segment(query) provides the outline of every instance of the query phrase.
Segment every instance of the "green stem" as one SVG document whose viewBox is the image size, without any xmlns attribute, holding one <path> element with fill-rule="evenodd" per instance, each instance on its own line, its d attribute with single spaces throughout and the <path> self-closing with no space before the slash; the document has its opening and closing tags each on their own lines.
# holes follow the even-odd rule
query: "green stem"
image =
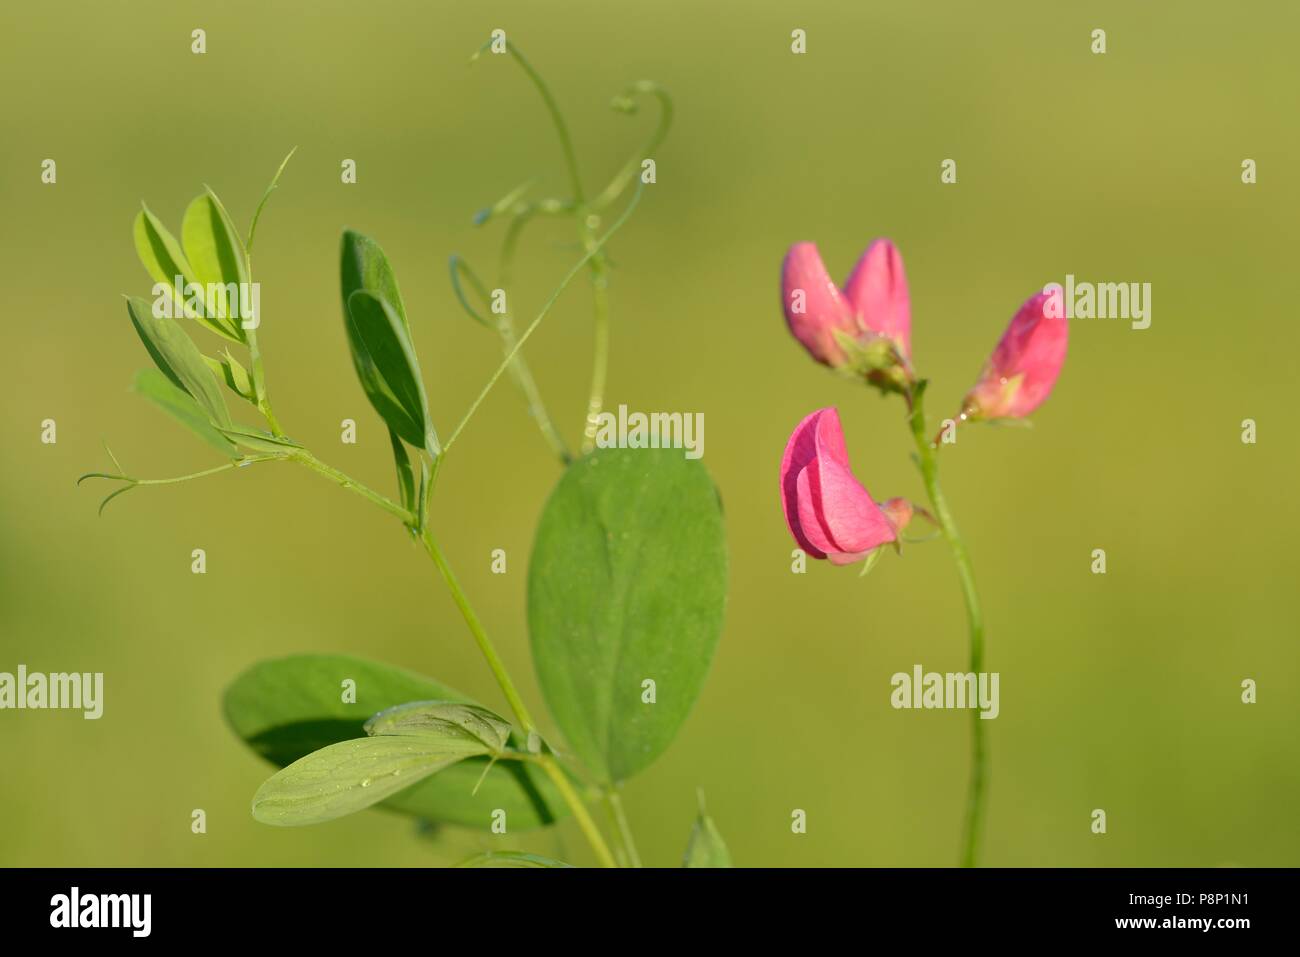
<svg viewBox="0 0 1300 957">
<path fill-rule="evenodd" d="M 584 220 L 581 226 L 582 240 L 586 249 L 592 254 L 590 265 L 594 312 L 594 328 L 593 367 L 584 427 L 582 454 L 590 453 L 594 449 L 599 420 L 603 408 L 607 377 L 609 350 L 609 315 L 607 265 L 603 254 L 595 252 L 594 235 Z"/>
<path fill-rule="evenodd" d="M 928 439 L 923 404 L 925 382 L 921 382 L 909 397 L 911 426 L 917 451 L 917 460 L 936 520 L 951 549 L 957 568 L 966 607 L 970 640 L 970 671 L 978 676 L 984 670 L 984 625 L 970 558 L 938 481 L 935 447 Z M 983 722 L 978 709 L 972 709 L 972 754 L 971 771 L 964 823 L 961 863 L 965 867 L 973 867 L 977 862 L 989 780 L 988 755 Z"/>
<path fill-rule="evenodd" d="M 536 731 L 536 727 L 505 667 L 472 607 L 430 529 L 426 527 L 423 531 L 421 539 L 426 551 L 440 572 L 490 669 L 521 726 L 524 733 L 528 735 Z"/>
<path fill-rule="evenodd" d="M 344 488 L 355 492 L 409 526 L 418 524 L 418 518 L 413 513 L 379 493 L 371 489 L 337 469 L 322 462 L 305 449 L 300 448 L 289 453 L 288 457 L 338 484 Z"/>
<path fill-rule="evenodd" d="M 575 819 L 602 866 L 612 868 L 618 866 L 600 831 L 568 777 L 552 756 L 548 754 L 539 755 L 538 763 L 553 782 L 573 814 Z"/>
<path fill-rule="evenodd" d="M 621 797 L 615 788 L 611 786 L 603 789 L 603 794 L 615 826 L 615 831 L 626 854 L 631 868 L 641 868 L 642 864 L 622 802 Z"/>
<path fill-rule="evenodd" d="M 524 357 L 515 350 L 516 338 L 512 317 L 508 314 L 501 317 L 498 330 L 502 342 L 503 354 L 512 356 L 511 372 L 527 403 L 531 416 L 554 453 L 563 465 L 568 465 L 572 460 L 572 455 L 550 416 L 535 380 Z"/>
<path fill-rule="evenodd" d="M 536 730 L 535 724 L 512 681 L 504 665 L 431 531 L 426 526 L 421 537 L 422 543 L 441 574 L 454 600 L 507 701 L 526 736 L 531 736 Z M 535 760 L 556 786 L 603 866 L 614 867 L 616 863 L 598 828 L 564 771 L 550 754 L 542 753 Z"/>
<path fill-rule="evenodd" d="M 507 42 L 507 50 L 520 66 L 538 91 L 552 120 L 559 138 L 566 165 L 569 175 L 575 202 L 581 206 L 584 202 L 584 195 L 575 152 L 567 126 L 556 102 L 548 86 L 540 75 L 513 42 Z"/>
</svg>

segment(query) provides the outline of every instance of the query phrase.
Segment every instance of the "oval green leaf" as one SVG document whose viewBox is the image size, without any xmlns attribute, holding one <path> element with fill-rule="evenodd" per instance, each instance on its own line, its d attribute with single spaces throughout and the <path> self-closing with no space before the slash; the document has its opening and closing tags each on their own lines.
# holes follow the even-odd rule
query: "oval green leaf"
<svg viewBox="0 0 1300 957">
<path fill-rule="evenodd" d="M 619 782 L 649 765 L 670 743 L 699 695 L 722 627 L 726 591 L 727 559 L 721 507 L 715 487 L 701 462 L 685 458 L 682 450 L 601 449 L 570 465 L 545 507 L 531 556 L 528 587 L 528 616 L 533 653 L 544 696 L 570 747 L 601 782 Z M 648 681 L 653 681 L 655 703 L 643 703 Z"/>
<path fill-rule="evenodd" d="M 467 734 L 423 734 L 361 738 L 331 744 L 302 758 L 277 772 L 258 789 L 252 802 L 253 815 L 259 822 L 280 826 L 301 826 L 326 822 L 366 808 L 467 757 L 487 753 L 483 744 Z"/>
<path fill-rule="evenodd" d="M 429 678 L 389 665 L 347 655 L 299 655 L 260 662 L 241 674 L 224 693 L 224 711 L 235 733 L 263 758 L 281 767 L 330 744 L 363 736 L 365 722 L 378 712 L 408 702 L 424 700 L 471 702 L 463 695 Z M 484 829 L 491 827 L 493 809 L 505 809 L 511 829 L 525 829 L 549 824 L 568 811 L 546 775 L 531 765 L 512 761 L 495 763 L 483 776 L 488 758 L 470 758 L 391 796 L 381 807 L 427 820 Z"/>
</svg>

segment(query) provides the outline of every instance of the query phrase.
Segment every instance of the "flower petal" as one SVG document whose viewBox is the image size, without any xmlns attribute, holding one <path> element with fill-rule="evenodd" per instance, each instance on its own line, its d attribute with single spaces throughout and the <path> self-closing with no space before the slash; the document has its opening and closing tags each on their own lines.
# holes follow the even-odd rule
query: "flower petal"
<svg viewBox="0 0 1300 957">
<path fill-rule="evenodd" d="M 901 255 L 889 239 L 877 239 L 872 242 L 860 258 L 845 286 L 845 296 L 862 329 L 895 340 L 905 358 L 910 358 L 910 298 Z"/>
<path fill-rule="evenodd" d="M 805 242 L 792 245 L 785 258 L 782 270 L 782 288 L 783 308 L 790 331 L 817 361 L 834 366 L 846 362 L 846 357 L 836 341 L 834 330 L 852 334 L 855 328 L 850 309 L 841 292 L 827 272 L 815 244 Z"/>
</svg>

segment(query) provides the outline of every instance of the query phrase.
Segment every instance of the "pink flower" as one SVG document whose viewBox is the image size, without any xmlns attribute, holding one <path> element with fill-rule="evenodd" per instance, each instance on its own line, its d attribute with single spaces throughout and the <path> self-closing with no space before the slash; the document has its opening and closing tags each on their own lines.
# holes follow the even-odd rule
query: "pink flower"
<svg viewBox="0 0 1300 957">
<path fill-rule="evenodd" d="M 815 244 L 806 242 L 793 245 L 785 256 L 782 278 L 783 309 L 791 332 L 817 361 L 839 369 L 850 361 L 836 335 L 837 331 L 865 348 L 877 342 L 891 343 L 904 361 L 910 360 L 910 302 L 901 256 L 890 240 L 877 238 L 863 253 L 842 290 L 829 277 Z"/>
<path fill-rule="evenodd" d="M 849 564 L 861 559 L 878 546 L 896 540 L 899 529 L 890 518 L 906 523 L 912 508 L 901 499 L 891 500 L 884 511 L 854 476 L 849 465 L 842 427 L 836 409 L 820 409 L 806 417 L 795 429 L 786 447 L 781 466 L 782 503 L 787 524 L 799 547 L 815 559 L 829 558 L 833 564 Z"/>
<path fill-rule="evenodd" d="M 1065 360 L 1068 340 L 1068 324 L 1057 293 L 1042 292 L 1029 299 L 1014 316 L 986 364 L 980 377 L 963 402 L 963 417 L 970 419 L 1022 418 L 1033 412 L 1051 393 Z"/>
</svg>

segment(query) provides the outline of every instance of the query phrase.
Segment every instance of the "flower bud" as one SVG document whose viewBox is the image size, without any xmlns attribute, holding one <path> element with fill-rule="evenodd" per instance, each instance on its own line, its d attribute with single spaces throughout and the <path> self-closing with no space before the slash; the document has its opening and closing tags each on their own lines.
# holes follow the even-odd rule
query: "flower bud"
<svg viewBox="0 0 1300 957">
<path fill-rule="evenodd" d="M 804 242 L 791 247 L 784 261 L 782 279 L 784 312 L 791 332 L 817 361 L 837 369 L 860 374 L 884 390 L 899 389 L 913 378 L 910 369 L 910 303 L 901 257 L 891 241 L 878 238 L 864 251 L 842 291 L 830 278 L 815 244 Z"/>
<path fill-rule="evenodd" d="M 1014 316 L 986 364 L 978 381 L 965 398 L 962 413 L 964 418 L 974 420 L 1005 418 L 1021 418 L 1033 412 L 1051 393 L 1065 360 L 1068 340 L 1068 324 L 1055 293 L 1042 292 L 1029 299 Z"/>
</svg>

